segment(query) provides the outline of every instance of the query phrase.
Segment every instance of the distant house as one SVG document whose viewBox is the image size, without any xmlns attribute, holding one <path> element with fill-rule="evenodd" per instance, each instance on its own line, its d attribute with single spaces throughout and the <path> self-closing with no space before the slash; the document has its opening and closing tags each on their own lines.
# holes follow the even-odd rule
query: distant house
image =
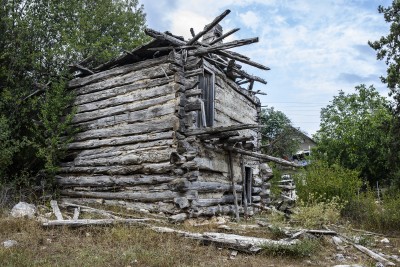
<svg viewBox="0 0 400 267">
<path fill-rule="evenodd" d="M 297 137 L 299 141 L 299 147 L 297 151 L 292 157 L 294 161 L 299 161 L 303 162 L 302 166 L 307 164 L 307 162 L 305 162 L 305 157 L 310 155 L 311 153 L 312 148 L 316 146 L 316 142 L 314 140 L 298 129 L 296 129 Z"/>
</svg>

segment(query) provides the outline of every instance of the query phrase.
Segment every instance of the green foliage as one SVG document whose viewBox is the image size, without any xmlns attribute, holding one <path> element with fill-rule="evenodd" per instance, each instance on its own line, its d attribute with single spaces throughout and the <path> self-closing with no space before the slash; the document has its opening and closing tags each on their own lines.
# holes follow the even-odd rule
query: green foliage
<svg viewBox="0 0 400 267">
<path fill-rule="evenodd" d="M 367 192 L 361 193 L 349 203 L 348 203 L 343 211 L 343 216 L 357 226 L 372 230 L 372 231 L 393 232 L 399 232 L 400 226 L 400 191 L 393 191 L 383 194 L 381 203 L 376 198 L 374 192 L 368 190 Z"/>
<path fill-rule="evenodd" d="M 296 208 L 296 212 L 292 215 L 291 219 L 302 226 L 308 228 L 320 228 L 324 225 L 337 223 L 340 219 L 341 211 L 344 206 L 343 201 L 336 197 L 332 197 L 331 199 L 327 200 L 321 197 L 316 197 L 312 194 L 310 194 L 307 199 L 307 201 L 300 200 Z"/>
<path fill-rule="evenodd" d="M 390 168 L 390 172 L 388 172 L 391 178 L 391 183 L 400 189 L 400 139 L 398 138 L 400 135 L 400 40 L 400 2 L 396 0 L 393 0 L 392 5 L 387 7 L 379 6 L 378 8 L 378 12 L 383 15 L 386 22 L 390 24 L 390 30 L 387 36 L 382 36 L 378 41 L 369 41 L 368 43 L 377 53 L 377 60 L 385 60 L 386 65 L 388 66 L 385 77 L 381 77 L 382 82 L 387 84 L 387 86 L 390 90 L 389 95 L 393 97 L 391 109 L 394 116 L 393 119 L 392 126 L 389 133 L 390 134 L 388 154 L 389 154 L 388 161 Z"/>
<path fill-rule="evenodd" d="M 388 101 L 380 95 L 372 85 L 368 88 L 364 85 L 360 85 L 355 88 L 357 92 L 350 94 L 346 94 L 341 90 L 338 96 L 334 96 L 331 104 L 321 110 L 321 123 L 320 129 L 315 136 L 318 144 L 317 149 L 317 155 L 331 164 L 336 162 L 346 168 L 360 171 L 360 176 L 372 183 L 388 179 L 389 168 L 388 163 L 389 131 L 392 120 L 391 114 L 388 107 Z"/>
<path fill-rule="evenodd" d="M 385 62 L 388 66 L 387 70 L 386 77 L 381 77 L 382 82 L 387 84 L 389 89 L 391 90 L 390 94 L 392 95 L 395 101 L 394 110 L 396 114 L 400 114 L 400 75 L 399 71 L 400 67 L 400 43 L 399 39 L 400 33 L 400 1 L 394 0 L 391 6 L 387 7 L 386 8 L 380 5 L 378 8 L 378 12 L 383 15 L 386 22 L 390 24 L 390 33 L 386 36 L 382 36 L 379 40 L 375 41 L 369 41 L 368 43 L 373 49 L 377 51 L 377 60 L 385 60 Z"/>
<path fill-rule="evenodd" d="M 266 148 L 264 149 L 264 153 L 275 156 L 279 157 L 283 157 L 285 156 L 289 157 L 295 153 L 298 149 L 300 142 L 298 136 L 298 131 L 292 125 L 290 120 L 283 112 L 276 110 L 272 107 L 270 108 L 266 108 L 261 110 L 261 122 L 264 126 L 262 129 L 262 143 Z"/>
<path fill-rule="evenodd" d="M 318 241 L 314 240 L 303 240 L 299 242 L 292 245 L 273 245 L 269 244 L 262 247 L 262 253 L 267 255 L 276 256 L 281 256 L 279 257 L 287 256 L 295 258 L 302 258 L 311 256 L 312 254 L 316 252 L 320 245 Z"/>
<path fill-rule="evenodd" d="M 125 50 L 130 50 L 148 40 L 143 31 L 145 24 L 145 15 L 137 0 L 73 0 L 69 1 L 37 0 L 3 0 L 0 6 L 0 147 L 0 176 L 4 182 L 14 182 L 27 185 L 40 182 L 43 171 L 49 178 L 53 174 L 72 133 L 72 129 L 69 125 L 74 111 L 66 108 L 71 104 L 73 97 L 65 88 L 66 81 L 70 79 L 68 66 L 84 60 L 87 67 L 93 67 L 118 55 Z"/>
<path fill-rule="evenodd" d="M 319 160 L 314 160 L 305 170 L 294 176 L 296 183 L 297 194 L 302 201 L 307 204 L 317 202 L 328 202 L 335 199 L 341 203 L 346 203 L 352 200 L 356 195 L 362 184 L 357 171 L 344 168 L 337 164 L 330 165 L 326 162 Z"/>
</svg>

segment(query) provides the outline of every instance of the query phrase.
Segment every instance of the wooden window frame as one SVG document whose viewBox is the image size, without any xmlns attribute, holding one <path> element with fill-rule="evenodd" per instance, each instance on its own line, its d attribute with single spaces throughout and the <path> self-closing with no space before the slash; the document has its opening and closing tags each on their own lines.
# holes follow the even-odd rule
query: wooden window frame
<svg viewBox="0 0 400 267">
<path fill-rule="evenodd" d="M 198 88 L 202 90 L 201 99 L 203 103 L 202 102 L 202 107 L 198 114 L 198 127 L 213 127 L 215 122 L 215 73 L 209 68 L 205 66 L 204 67 L 204 73 L 210 74 L 211 80 L 209 84 L 212 86 L 209 89 L 205 88 L 201 88 L 199 83 Z M 208 90 L 209 95 L 208 99 L 205 99 L 205 90 Z M 202 77 L 200 75 L 199 77 L 199 82 Z M 205 77 L 205 75 L 202 76 Z"/>
</svg>

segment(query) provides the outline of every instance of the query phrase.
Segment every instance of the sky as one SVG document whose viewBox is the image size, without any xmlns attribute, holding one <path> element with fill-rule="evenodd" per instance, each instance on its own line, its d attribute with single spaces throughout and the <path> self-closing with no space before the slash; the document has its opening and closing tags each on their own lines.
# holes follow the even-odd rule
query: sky
<svg viewBox="0 0 400 267">
<path fill-rule="evenodd" d="M 271 68 L 268 72 L 243 64 L 243 69 L 249 73 L 263 78 L 268 81 L 267 86 L 256 82 L 253 90 L 260 90 L 268 95 L 258 95 L 263 106 L 273 107 L 287 115 L 294 125 L 311 136 L 319 129 L 320 115 L 321 108 L 326 107 L 341 90 L 347 93 L 353 93 L 355 86 L 360 84 L 373 85 L 384 96 L 388 97 L 388 91 L 385 85 L 381 83 L 379 77 L 386 73 L 385 62 L 376 60 L 376 52 L 368 46 L 368 41 L 375 41 L 389 32 L 389 26 L 384 20 L 383 15 L 377 12 L 378 5 L 391 6 L 391 0 L 222 0 L 138 0 L 144 5 L 148 27 L 160 31 L 169 31 L 186 39 L 190 38 L 190 27 L 194 28 L 196 33 L 200 31 L 217 16 L 227 9 L 232 11 L 221 23 L 224 33 L 238 26 L 241 30 L 225 40 L 227 41 L 255 37 L 259 37 L 259 42 L 232 50 L 248 56 L 253 60 Z"/>
</svg>

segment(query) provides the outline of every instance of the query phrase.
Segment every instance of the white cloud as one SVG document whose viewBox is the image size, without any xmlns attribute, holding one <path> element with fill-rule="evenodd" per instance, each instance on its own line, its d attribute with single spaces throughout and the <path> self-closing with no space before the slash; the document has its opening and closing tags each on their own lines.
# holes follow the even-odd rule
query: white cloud
<svg viewBox="0 0 400 267">
<path fill-rule="evenodd" d="M 256 13 L 252 11 L 248 11 L 244 13 L 241 13 L 239 16 L 243 24 L 249 28 L 251 28 L 253 32 L 256 32 L 260 25 L 261 21 L 261 20 L 257 13 Z"/>
</svg>

